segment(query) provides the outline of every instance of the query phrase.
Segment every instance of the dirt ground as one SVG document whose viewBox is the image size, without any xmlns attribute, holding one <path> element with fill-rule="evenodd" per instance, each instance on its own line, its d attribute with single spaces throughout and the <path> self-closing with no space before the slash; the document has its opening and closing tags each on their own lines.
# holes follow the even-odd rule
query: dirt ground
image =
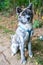
<svg viewBox="0 0 43 65">
<path fill-rule="evenodd" d="M 11 46 L 11 38 L 10 38 L 12 34 L 12 32 L 14 34 L 17 27 L 17 19 L 16 19 L 16 16 L 12 16 L 8 18 L 8 17 L 4 17 L 4 16 L 0 15 L 0 65 L 23 65 L 20 63 L 20 53 L 18 53 L 15 56 L 11 56 L 11 49 L 10 49 L 10 46 Z M 27 62 L 26 65 L 41 65 L 37 63 L 37 61 L 35 59 L 33 55 L 33 58 L 32 59 L 30 57 L 28 57 L 28 54 L 27 54 Z M 43 28 L 37 29 L 34 31 L 35 33 L 34 33 L 34 36 L 33 39 L 35 39 L 37 36 L 43 35 Z M 42 57 L 43 57 L 43 54 L 42 54 Z M 35 51 L 34 53 L 36 53 Z M 27 52 L 26 53 L 27 53 Z"/>
</svg>

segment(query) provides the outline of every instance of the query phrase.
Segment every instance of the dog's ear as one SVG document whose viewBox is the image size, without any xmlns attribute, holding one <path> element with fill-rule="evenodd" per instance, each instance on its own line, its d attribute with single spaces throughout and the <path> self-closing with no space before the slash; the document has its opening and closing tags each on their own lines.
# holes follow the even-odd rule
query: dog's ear
<svg viewBox="0 0 43 65">
<path fill-rule="evenodd" d="M 19 13 L 22 12 L 22 9 L 19 7 L 17 7 L 16 10 L 17 15 L 21 14 Z"/>
<path fill-rule="evenodd" d="M 27 8 L 31 10 L 32 10 L 32 4 L 31 2 Z"/>
</svg>

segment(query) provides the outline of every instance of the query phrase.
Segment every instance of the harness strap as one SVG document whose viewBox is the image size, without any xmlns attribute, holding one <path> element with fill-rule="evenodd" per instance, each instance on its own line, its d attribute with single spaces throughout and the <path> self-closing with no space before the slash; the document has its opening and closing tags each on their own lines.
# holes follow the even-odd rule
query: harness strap
<svg viewBox="0 0 43 65">
<path fill-rule="evenodd" d="M 30 33 L 28 34 L 31 35 L 31 31 L 34 29 L 28 30 L 30 29 L 26 30 L 22 27 L 20 25 L 20 28 L 26 32 Z"/>
<path fill-rule="evenodd" d="M 22 27 L 20 25 L 20 28 L 26 32 L 30 33 L 29 34 L 29 38 L 30 40 L 31 31 L 32 33 L 33 29 L 29 30 L 30 29 L 26 30 Z"/>
</svg>

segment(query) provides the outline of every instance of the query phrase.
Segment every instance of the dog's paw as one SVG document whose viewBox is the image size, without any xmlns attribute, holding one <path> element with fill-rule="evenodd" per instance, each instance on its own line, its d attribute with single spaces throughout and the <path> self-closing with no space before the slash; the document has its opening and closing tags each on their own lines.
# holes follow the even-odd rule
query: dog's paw
<svg viewBox="0 0 43 65">
<path fill-rule="evenodd" d="M 14 56 L 13 52 L 11 55 L 12 56 Z"/>
<path fill-rule="evenodd" d="M 30 55 L 29 53 L 29 57 L 32 58 L 33 56 L 32 52 Z"/>
<path fill-rule="evenodd" d="M 25 65 L 26 64 L 26 60 L 22 63 Z"/>
<path fill-rule="evenodd" d="M 15 56 L 16 54 L 17 53 L 12 53 L 11 56 Z"/>
<path fill-rule="evenodd" d="M 26 64 L 26 60 L 21 61 L 22 64 L 25 65 Z"/>
<path fill-rule="evenodd" d="M 34 55 L 29 55 L 30 58 L 34 57 L 32 56 Z"/>
</svg>

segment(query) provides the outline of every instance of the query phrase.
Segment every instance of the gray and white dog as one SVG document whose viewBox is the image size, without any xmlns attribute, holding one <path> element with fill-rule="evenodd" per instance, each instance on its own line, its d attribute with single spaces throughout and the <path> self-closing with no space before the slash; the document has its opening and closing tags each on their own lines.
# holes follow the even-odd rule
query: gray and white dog
<svg viewBox="0 0 43 65">
<path fill-rule="evenodd" d="M 21 61 L 24 65 L 26 62 L 25 55 L 24 51 L 25 53 L 25 49 L 27 45 L 28 47 L 28 52 L 30 57 L 32 57 L 33 56 L 31 46 L 31 37 L 33 33 L 32 21 L 33 17 L 32 4 L 31 2 L 30 5 L 26 8 L 23 10 L 19 7 L 16 8 L 16 10 L 18 17 L 18 27 L 16 31 L 16 34 L 11 36 L 11 42 L 12 44 L 11 45 L 12 55 L 16 54 L 18 50 L 19 49 L 20 49 L 21 57 Z M 28 41 L 27 42 L 27 43 L 24 42 Z"/>
</svg>

